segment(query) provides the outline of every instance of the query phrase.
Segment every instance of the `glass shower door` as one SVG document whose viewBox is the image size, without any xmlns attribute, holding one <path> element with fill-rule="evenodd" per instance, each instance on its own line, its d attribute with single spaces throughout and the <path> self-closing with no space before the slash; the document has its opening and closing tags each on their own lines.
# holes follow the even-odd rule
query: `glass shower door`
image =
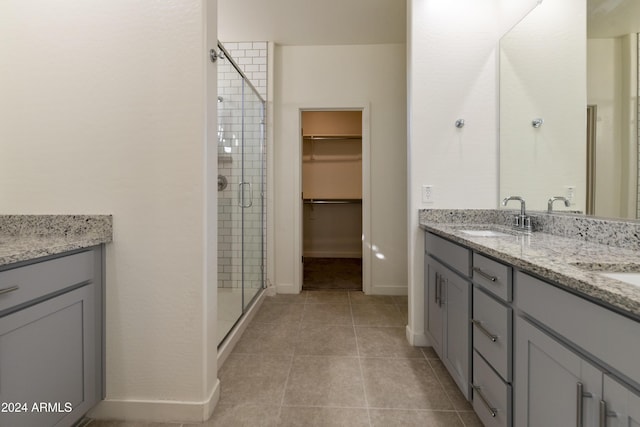
<svg viewBox="0 0 640 427">
<path fill-rule="evenodd" d="M 264 285 L 265 214 L 264 207 L 265 158 L 264 153 L 264 102 L 220 44 L 222 52 L 218 60 L 218 249 L 218 345 L 225 338 L 245 312 Z"/>
<path fill-rule="evenodd" d="M 242 270 L 242 210 L 239 190 L 242 181 L 243 133 L 242 125 L 243 109 L 243 78 L 235 69 L 229 59 L 223 56 L 218 61 L 218 260 L 218 342 L 221 342 L 242 315 L 243 311 Z"/>
<path fill-rule="evenodd" d="M 245 80 L 243 87 L 244 112 L 243 119 L 243 164 L 241 190 L 242 221 L 243 293 L 243 304 L 246 309 L 258 292 L 263 286 L 264 220 L 264 190 L 263 186 L 265 181 L 264 152 L 264 104 L 251 86 Z"/>
</svg>

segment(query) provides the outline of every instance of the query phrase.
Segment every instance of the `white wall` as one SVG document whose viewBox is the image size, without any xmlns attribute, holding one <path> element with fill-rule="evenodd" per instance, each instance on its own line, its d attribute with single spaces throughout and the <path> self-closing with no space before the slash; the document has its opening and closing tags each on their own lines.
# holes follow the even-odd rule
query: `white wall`
<svg viewBox="0 0 640 427">
<path fill-rule="evenodd" d="M 490 2 L 479 2 L 475 0 L 408 0 L 407 48 L 409 129 L 408 135 L 408 239 L 409 323 L 407 330 L 408 340 L 416 345 L 428 343 L 424 334 L 423 283 L 424 234 L 418 227 L 418 208 L 496 208 L 498 191 L 497 94 L 498 80 L 496 50 L 498 38 L 536 3 L 532 0 L 494 0 Z M 434 203 L 428 205 L 421 202 L 421 187 L 424 183 L 434 185 Z M 453 125 L 460 117 L 467 123 L 464 128 L 458 129 Z"/>
<path fill-rule="evenodd" d="M 216 0 L 137 1 L 115 0 L 75 1 L 7 0 L 0 2 L 0 183 L 3 213 L 111 213 L 114 217 L 114 240 L 107 248 L 106 283 L 106 381 L 107 399 L 98 416 L 156 419 L 205 420 L 216 401 L 216 259 L 215 196 L 215 139 L 215 66 L 207 61 L 209 47 L 216 47 Z M 211 128 L 211 151 L 207 141 L 207 123 Z"/>
<path fill-rule="evenodd" d="M 372 293 L 407 293 L 406 268 L 406 132 L 406 68 L 404 43 L 381 45 L 306 46 L 277 46 L 275 50 L 274 115 L 274 155 L 275 279 L 279 292 L 296 292 L 300 286 L 300 265 L 296 253 L 301 244 L 300 230 L 295 229 L 301 224 L 300 193 L 298 188 L 300 180 L 300 109 L 325 108 L 366 107 L 370 109 L 371 179 L 371 235 L 364 237 L 370 248 L 372 263 Z"/>
</svg>

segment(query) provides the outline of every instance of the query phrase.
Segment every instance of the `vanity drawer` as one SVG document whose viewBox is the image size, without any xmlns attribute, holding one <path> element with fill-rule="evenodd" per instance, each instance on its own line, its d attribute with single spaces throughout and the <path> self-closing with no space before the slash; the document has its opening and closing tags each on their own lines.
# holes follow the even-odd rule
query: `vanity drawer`
<svg viewBox="0 0 640 427">
<path fill-rule="evenodd" d="M 477 287 L 473 288 L 473 343 L 474 347 L 498 373 L 505 381 L 511 381 L 512 377 L 511 364 L 512 309 L 503 305 Z"/>
<path fill-rule="evenodd" d="M 64 289 L 68 287 L 93 280 L 94 254 L 91 250 L 59 258 L 41 262 L 0 272 L 0 315 L 3 311 Z"/>
<path fill-rule="evenodd" d="M 473 281 L 501 299 L 508 302 L 512 301 L 512 268 L 474 252 L 473 257 Z"/>
<path fill-rule="evenodd" d="M 466 277 L 470 277 L 471 255 L 471 250 L 454 243 L 426 231 L 425 236 L 425 252 Z"/>
<path fill-rule="evenodd" d="M 485 427 L 506 427 L 511 425 L 511 413 L 512 401 L 511 386 L 502 381 L 499 377 L 475 350 L 473 353 L 473 366 L 474 370 L 473 379 L 473 408 Z"/>
<path fill-rule="evenodd" d="M 517 271 L 514 278 L 515 296 L 519 309 L 547 329 L 552 331 L 560 339 L 580 348 L 598 359 L 606 362 L 608 367 L 640 388 L 640 365 L 637 360 L 640 353 L 640 340 L 628 337 L 640 337 L 640 322 L 625 317 L 609 309 L 589 301 L 530 275 Z"/>
</svg>

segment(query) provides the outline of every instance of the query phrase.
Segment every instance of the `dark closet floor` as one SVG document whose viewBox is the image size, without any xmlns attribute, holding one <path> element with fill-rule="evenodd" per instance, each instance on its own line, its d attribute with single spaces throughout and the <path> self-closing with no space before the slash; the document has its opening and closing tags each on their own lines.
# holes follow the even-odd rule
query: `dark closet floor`
<svg viewBox="0 0 640 427">
<path fill-rule="evenodd" d="M 305 258 L 304 263 L 303 286 L 303 290 L 362 290 L 362 260 L 357 258 Z"/>
</svg>

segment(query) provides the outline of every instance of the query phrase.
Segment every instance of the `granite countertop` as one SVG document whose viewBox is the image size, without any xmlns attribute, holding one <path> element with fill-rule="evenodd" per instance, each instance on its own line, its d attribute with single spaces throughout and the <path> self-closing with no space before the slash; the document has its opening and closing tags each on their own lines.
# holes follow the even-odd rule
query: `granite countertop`
<svg viewBox="0 0 640 427">
<path fill-rule="evenodd" d="M 640 272 L 640 251 L 630 248 L 620 247 L 542 232 L 535 232 L 528 234 L 518 232 L 503 224 L 495 224 L 464 222 L 449 222 L 432 221 L 421 216 L 420 223 L 421 228 L 471 248 L 476 251 L 513 265 L 524 272 L 528 272 L 548 280 L 635 319 L 640 321 L 640 287 L 602 276 L 596 272 L 623 272 L 627 271 Z M 489 229 L 503 231 L 511 235 L 507 237 L 479 237 L 471 236 L 460 231 L 466 229 Z"/>
<path fill-rule="evenodd" d="M 86 248 L 112 241 L 112 215 L 0 215 L 0 267 L 79 249 Z"/>
</svg>

